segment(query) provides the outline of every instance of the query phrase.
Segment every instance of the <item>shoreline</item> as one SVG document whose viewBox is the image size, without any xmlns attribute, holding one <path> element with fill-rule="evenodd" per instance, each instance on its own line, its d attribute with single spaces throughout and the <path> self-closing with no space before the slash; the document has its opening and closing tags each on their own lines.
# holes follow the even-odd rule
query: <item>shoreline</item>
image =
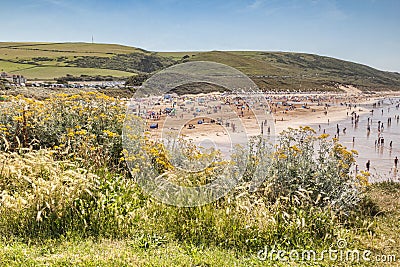
<svg viewBox="0 0 400 267">
<path fill-rule="evenodd" d="M 308 109 L 302 108 L 301 105 L 297 105 L 296 109 L 292 110 L 282 110 L 282 105 L 278 111 L 273 113 L 274 123 L 276 133 L 278 134 L 289 127 L 294 128 L 301 126 L 315 126 L 322 125 L 329 126 L 329 125 L 344 121 L 350 117 L 352 112 L 356 112 L 357 115 L 364 115 L 370 113 L 371 109 L 365 106 L 372 105 L 388 98 L 396 98 L 400 97 L 400 92 L 380 92 L 373 96 L 367 95 L 364 93 L 353 94 L 349 95 L 345 94 L 330 94 L 333 98 L 329 101 L 323 102 L 323 104 L 328 104 L 329 106 L 326 110 L 328 114 L 324 115 L 324 105 L 320 105 L 316 104 L 308 105 Z M 278 97 L 290 96 L 290 94 L 283 95 L 283 94 Z M 352 98 L 352 103 L 348 100 Z"/>
</svg>

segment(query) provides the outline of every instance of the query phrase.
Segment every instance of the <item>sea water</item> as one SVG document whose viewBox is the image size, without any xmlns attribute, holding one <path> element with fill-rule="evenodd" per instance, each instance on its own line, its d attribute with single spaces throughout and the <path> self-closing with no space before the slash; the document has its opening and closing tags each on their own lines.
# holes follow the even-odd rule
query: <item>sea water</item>
<svg viewBox="0 0 400 267">
<path fill-rule="evenodd" d="M 349 149 L 353 149 L 359 152 L 356 161 L 356 170 L 366 170 L 366 163 L 370 159 L 370 172 L 371 174 L 370 181 L 374 182 L 391 180 L 396 181 L 400 181 L 400 175 L 397 170 L 400 168 L 400 162 L 397 169 L 394 166 L 394 158 L 397 156 L 400 160 L 400 121 L 394 118 L 400 115 L 399 102 L 400 104 L 400 98 L 388 98 L 380 101 L 380 105 L 374 106 L 371 104 L 357 105 L 357 108 L 350 111 L 347 119 L 339 122 L 321 125 L 321 131 L 317 125 L 312 126 L 318 133 L 324 130 L 332 136 L 336 136 L 341 144 L 345 145 Z M 366 110 L 373 111 L 366 114 L 361 114 L 358 123 L 351 122 L 351 112 L 359 110 L 359 108 Z M 377 144 L 379 136 L 384 139 L 384 145 Z M 379 120 L 383 127 L 379 135 L 378 124 Z M 370 126 L 370 133 L 367 129 L 368 123 Z M 337 137 L 337 129 L 339 126 L 339 134 Z M 388 118 L 391 118 L 391 123 L 388 123 Z M 342 133 L 344 128 L 346 128 L 346 133 Z M 392 147 L 389 146 L 392 141 Z"/>
</svg>

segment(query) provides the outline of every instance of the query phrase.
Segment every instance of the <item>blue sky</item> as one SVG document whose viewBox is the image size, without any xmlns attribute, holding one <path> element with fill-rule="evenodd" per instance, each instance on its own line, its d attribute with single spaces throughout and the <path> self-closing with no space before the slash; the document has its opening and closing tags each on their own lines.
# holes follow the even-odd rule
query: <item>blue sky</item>
<svg viewBox="0 0 400 267">
<path fill-rule="evenodd" d="M 259 50 L 266 51 L 288 51 L 314 53 L 354 61 L 384 70 L 400 72 L 400 0 L 230 0 L 137 0 L 108 1 L 102 0 L 0 0 L 0 41 L 69 41 L 90 42 L 93 34 L 95 42 L 124 44 L 155 51 Z"/>
</svg>

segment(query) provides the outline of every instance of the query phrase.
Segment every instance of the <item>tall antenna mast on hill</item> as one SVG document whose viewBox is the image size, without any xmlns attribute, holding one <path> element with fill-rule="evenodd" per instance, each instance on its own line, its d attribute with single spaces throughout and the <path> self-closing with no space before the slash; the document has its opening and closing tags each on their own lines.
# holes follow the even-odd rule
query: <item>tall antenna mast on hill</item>
<svg viewBox="0 0 400 267">
<path fill-rule="evenodd" d="M 94 42 L 94 38 L 92 34 L 92 45 Z"/>
</svg>

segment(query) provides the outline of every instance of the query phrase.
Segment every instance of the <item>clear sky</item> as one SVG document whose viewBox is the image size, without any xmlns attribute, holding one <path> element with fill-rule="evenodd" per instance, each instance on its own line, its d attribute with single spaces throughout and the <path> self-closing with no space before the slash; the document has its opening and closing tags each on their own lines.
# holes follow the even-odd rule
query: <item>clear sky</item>
<svg viewBox="0 0 400 267">
<path fill-rule="evenodd" d="M 329 56 L 357 62 L 380 69 L 400 72 L 400 0 L 239 0 L 108 0 L 0 0 L 0 41 L 22 41 L 91 42 L 92 34 L 96 43 L 116 43 L 140 47 L 148 50 L 161 51 L 252 50 L 305 52 Z"/>
</svg>

